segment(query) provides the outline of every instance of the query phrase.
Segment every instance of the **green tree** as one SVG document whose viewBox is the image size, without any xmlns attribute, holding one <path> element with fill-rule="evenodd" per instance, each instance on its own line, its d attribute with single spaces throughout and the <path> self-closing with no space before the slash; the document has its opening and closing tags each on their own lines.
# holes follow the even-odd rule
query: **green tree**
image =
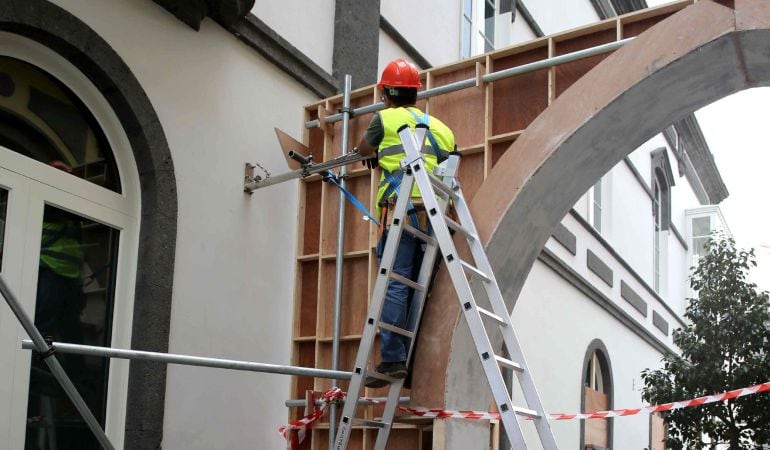
<svg viewBox="0 0 770 450">
<path fill-rule="evenodd" d="M 664 403 L 698 397 L 754 385 L 770 381 L 770 319 L 767 292 L 758 292 L 756 285 L 747 280 L 748 271 L 756 265 L 754 250 L 736 249 L 734 239 L 714 235 L 707 244 L 708 255 L 702 257 L 690 280 L 691 288 L 697 292 L 697 298 L 690 299 L 685 315 L 688 325 L 675 331 L 673 335 L 674 342 L 681 351 L 681 355 L 669 354 L 663 357 L 663 369 L 642 371 L 643 399 L 651 403 Z M 730 449 L 754 449 L 770 442 L 770 394 L 758 394 L 701 406 L 665 412 L 665 419 L 669 427 L 667 448 L 678 449 L 707 448 L 704 440 L 716 448 L 716 444 L 728 445 Z"/>
</svg>

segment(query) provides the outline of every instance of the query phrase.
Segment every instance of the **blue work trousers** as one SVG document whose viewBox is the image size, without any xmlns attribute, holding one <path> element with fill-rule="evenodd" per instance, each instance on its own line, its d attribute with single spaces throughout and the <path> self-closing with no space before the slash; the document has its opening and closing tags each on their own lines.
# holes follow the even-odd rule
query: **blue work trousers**
<svg viewBox="0 0 770 450">
<path fill-rule="evenodd" d="M 413 290 L 402 283 L 390 279 L 385 297 L 380 319 L 383 322 L 404 329 L 410 329 L 409 323 L 415 320 L 409 316 L 411 301 Z M 421 265 L 424 252 L 422 241 L 407 233 L 402 233 L 392 271 L 411 280 L 417 280 Z M 380 328 L 380 340 L 381 360 L 388 363 L 406 361 L 410 340 L 406 337 Z M 378 264 L 381 259 L 388 233 L 386 230 L 380 239 L 377 249 Z"/>
</svg>

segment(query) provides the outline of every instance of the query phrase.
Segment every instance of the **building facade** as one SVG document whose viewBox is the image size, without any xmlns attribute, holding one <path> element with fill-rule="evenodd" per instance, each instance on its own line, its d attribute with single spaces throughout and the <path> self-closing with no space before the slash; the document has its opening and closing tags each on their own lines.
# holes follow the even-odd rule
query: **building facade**
<svg viewBox="0 0 770 450">
<path fill-rule="evenodd" d="M 437 2 L 274 1 L 212 0 L 197 2 L 158 1 L 8 0 L 0 8 L 0 162 L 1 274 L 38 324 L 55 339 L 87 344 L 284 364 L 309 365 L 297 357 L 293 329 L 303 326 L 295 314 L 299 182 L 288 182 L 247 195 L 243 194 L 243 163 L 259 162 L 258 170 L 280 173 L 288 169 L 274 138 L 274 127 L 303 137 L 304 106 L 336 94 L 342 74 L 352 73 L 355 87 L 372 84 L 389 60 L 403 55 L 426 69 L 639 9 L 647 5 L 615 1 L 555 1 L 457 0 Z M 674 351 L 670 332 L 683 323 L 688 271 L 708 231 L 726 227 L 717 205 L 727 194 L 696 122 L 691 115 L 655 136 L 599 180 L 561 222 L 530 273 L 513 315 L 547 409 L 573 411 L 640 405 L 640 370 L 657 366 L 664 351 Z M 97 358 L 61 358 L 111 440 L 118 448 L 283 448 L 277 429 L 289 418 L 283 402 L 295 393 L 290 377 Z M 8 309 L 0 309 L 0 449 L 97 448 L 89 432 L 34 356 L 18 347 L 26 335 Z M 605 422 L 552 424 L 562 447 L 652 448 L 661 426 L 654 418 L 640 416 Z M 326 448 L 320 433 L 313 437 L 312 448 Z"/>
</svg>

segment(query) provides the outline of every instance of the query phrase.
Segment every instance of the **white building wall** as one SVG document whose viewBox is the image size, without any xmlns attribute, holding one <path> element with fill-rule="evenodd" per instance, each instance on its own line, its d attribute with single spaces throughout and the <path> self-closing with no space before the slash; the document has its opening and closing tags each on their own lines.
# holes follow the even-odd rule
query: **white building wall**
<svg viewBox="0 0 770 450">
<path fill-rule="evenodd" d="M 204 21 L 200 32 L 193 31 L 152 2 L 61 0 L 56 2 L 89 24 L 122 56 L 144 88 L 159 116 L 174 160 L 178 199 L 178 226 L 169 352 L 285 364 L 290 361 L 298 182 L 285 183 L 248 196 L 242 192 L 244 163 L 255 160 L 276 174 L 287 169 L 274 135 L 273 126 L 300 137 L 303 105 L 315 100 L 312 94 L 211 20 Z M 277 429 L 286 419 L 285 401 L 289 392 L 289 377 L 177 366 L 168 366 L 163 448 L 168 449 L 251 448 L 270 437 L 266 444 L 278 449 Z"/>
<path fill-rule="evenodd" d="M 530 0 L 525 3 L 527 8 L 545 35 L 548 35 L 574 28 L 599 21 L 599 17 L 597 14 L 590 1 L 571 1 L 567 2 L 556 0 L 538 0 L 534 1 Z"/>
<path fill-rule="evenodd" d="M 251 12 L 331 75 L 333 68 L 334 21 L 335 15 L 335 0 L 315 0 L 311 1 L 295 0 L 260 0 L 255 2 L 255 5 Z"/>
<path fill-rule="evenodd" d="M 444 65 L 459 59 L 460 51 L 460 35 L 462 4 L 460 0 L 437 0 L 421 1 L 399 0 L 386 0 L 380 2 L 381 15 L 390 22 L 399 33 L 404 36 L 416 50 L 434 66 Z M 380 52 L 382 59 L 382 48 Z"/>
<path fill-rule="evenodd" d="M 601 340 L 607 349 L 612 373 L 614 408 L 642 406 L 639 373 L 646 368 L 657 368 L 660 364 L 660 353 L 545 265 L 538 261 L 530 272 L 512 316 L 523 350 L 528 357 L 527 361 L 547 411 L 580 412 L 583 364 L 588 347 L 595 338 Z M 647 416 L 619 418 L 614 420 L 614 443 L 612 448 L 625 449 L 646 448 L 649 442 Z M 576 448 L 579 441 L 580 426 L 578 421 L 555 421 L 550 423 L 561 448 Z M 528 428 L 531 443 L 535 439 L 532 428 Z"/>
<path fill-rule="evenodd" d="M 381 30 L 379 32 L 379 45 L 377 79 L 379 80 L 386 65 L 390 62 L 398 58 L 403 58 L 413 63 L 414 62 L 397 43 Z"/>
<path fill-rule="evenodd" d="M 517 15 L 511 27 L 510 36 L 510 44 L 512 45 L 523 42 L 529 41 L 537 37 L 523 19 L 520 12 L 519 14 L 517 11 Z"/>
</svg>

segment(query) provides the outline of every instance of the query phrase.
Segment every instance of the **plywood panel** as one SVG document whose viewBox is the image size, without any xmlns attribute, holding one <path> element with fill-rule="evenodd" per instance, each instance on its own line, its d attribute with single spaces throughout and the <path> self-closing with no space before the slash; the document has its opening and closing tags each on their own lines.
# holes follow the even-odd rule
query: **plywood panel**
<svg viewBox="0 0 770 450">
<path fill-rule="evenodd" d="M 548 105 L 548 70 L 544 69 L 500 80 L 494 83 L 494 94 L 492 100 L 492 122 L 491 131 L 493 135 L 501 134 L 525 129 Z M 494 60 L 492 70 L 496 72 L 500 70 L 544 59 L 548 56 L 547 49 L 544 47 Z"/>
<path fill-rule="evenodd" d="M 357 429 L 353 429 L 352 431 L 347 449 L 350 450 L 364 450 L 365 448 L 363 442 L 363 435 L 364 431 L 359 428 Z M 314 434 L 314 441 L 316 441 L 320 444 L 314 449 L 321 450 L 326 450 L 328 447 L 328 427 L 323 429 L 319 429 Z"/>
<path fill-rule="evenodd" d="M 296 360 L 296 364 L 303 367 L 313 367 L 315 363 L 315 342 L 300 342 L 294 344 L 294 348 Z M 291 398 L 298 399 L 304 399 L 306 391 L 314 389 L 314 379 L 311 377 L 296 377 L 296 384 Z M 291 408 L 290 410 L 292 419 L 295 420 L 300 418 L 304 408 Z"/>
<path fill-rule="evenodd" d="M 344 336 L 361 334 L 368 307 L 368 259 L 364 256 L 344 258 L 343 274 L 342 305 L 340 323 L 340 335 Z M 333 318 L 336 269 L 336 261 L 332 259 L 322 261 L 322 271 L 320 280 L 321 290 L 318 333 L 321 338 L 331 338 L 333 334 Z"/>
<path fill-rule="evenodd" d="M 304 235 L 302 241 L 302 246 L 301 255 L 307 255 L 319 253 L 320 231 L 321 191 L 323 183 L 319 180 L 302 183 L 305 190 L 303 209 L 303 213 L 300 218 L 302 221 L 304 229 Z"/>
<path fill-rule="evenodd" d="M 665 450 L 665 422 L 659 413 L 653 413 L 650 417 L 650 450 Z"/>
<path fill-rule="evenodd" d="M 300 286 L 300 295 L 303 300 L 299 305 L 299 312 L 298 316 L 299 324 L 299 337 L 310 337 L 315 336 L 316 332 L 317 299 L 318 295 L 318 278 L 319 264 L 316 259 L 311 261 L 305 261 L 300 263 L 299 276 L 301 277 Z"/>
<path fill-rule="evenodd" d="M 608 56 L 611 53 L 607 53 L 558 65 L 555 69 L 555 90 L 557 98 L 562 93 L 587 72 Z M 615 41 L 617 33 L 615 28 L 608 30 L 555 43 L 555 56 L 561 55 L 603 44 Z"/>
<path fill-rule="evenodd" d="M 490 145 L 491 157 L 491 163 L 493 167 L 503 155 L 512 145 L 515 140 L 504 142 L 500 142 Z"/>
<path fill-rule="evenodd" d="M 340 342 L 339 359 L 338 370 L 348 371 L 352 371 L 353 367 L 355 363 L 355 359 L 359 345 L 359 340 L 345 340 Z M 332 341 L 325 341 L 318 344 L 318 359 L 317 363 L 319 368 L 327 369 L 331 369 L 332 355 Z M 316 386 L 318 390 L 323 392 L 331 388 L 332 381 L 328 379 L 318 379 Z M 349 381 L 341 379 L 338 383 L 341 389 L 347 391 Z"/>
<path fill-rule="evenodd" d="M 482 144 L 484 140 L 484 126 L 485 102 L 484 89 L 475 88 L 453 92 L 429 99 L 429 106 L 430 114 L 437 117 L 453 130 L 458 147 L 465 147 Z M 442 86 L 457 81 L 465 80 L 476 76 L 475 65 L 471 67 L 453 72 L 437 75 L 433 79 L 433 87 Z M 459 109 L 457 105 L 464 105 Z"/>
<path fill-rule="evenodd" d="M 462 156 L 459 167 L 459 179 L 461 183 L 462 191 L 467 201 L 470 202 L 483 181 L 484 175 L 484 153 L 476 153 Z"/>
<path fill-rule="evenodd" d="M 591 444 L 602 447 L 608 447 L 608 419 L 587 419 L 585 425 L 585 445 Z M 605 394 L 584 386 L 585 402 L 584 412 L 589 412 L 604 411 L 608 409 L 608 396 Z"/>
<path fill-rule="evenodd" d="M 357 115 L 350 120 L 348 129 L 349 139 L 347 149 L 350 150 L 357 145 L 369 124 L 374 113 Z M 341 148 L 342 128 L 342 121 L 337 121 L 333 126 L 334 130 L 332 143 L 330 147 L 327 151 L 327 158 L 332 158 L 340 155 Z M 356 108 L 373 104 L 373 93 L 372 89 L 368 89 L 351 100 L 351 107 Z M 332 103 L 333 112 L 336 114 L 339 110 L 341 106 L 341 100 Z"/>
<path fill-rule="evenodd" d="M 634 37 L 640 34 L 659 22 L 664 18 L 669 16 L 672 14 L 666 14 L 662 16 L 654 17 L 643 20 L 630 23 L 624 23 L 623 25 L 622 38 Z"/>
<path fill-rule="evenodd" d="M 324 156 L 323 154 L 325 134 L 324 130 L 326 126 L 324 126 L 307 130 L 308 137 L 307 139 L 307 143 L 310 148 L 314 161 L 318 162 L 323 161 Z M 312 110 L 308 112 L 308 120 L 314 120 L 318 118 L 317 111 Z"/>
<path fill-rule="evenodd" d="M 369 249 L 369 234 L 372 223 L 363 220 L 363 214 L 347 200 L 345 204 L 346 211 L 344 233 L 344 253 L 363 251 Z M 339 215 L 339 204 L 340 192 L 337 187 L 328 183 L 324 183 L 325 197 L 324 220 L 322 243 L 322 255 L 336 255 Z M 346 182 L 346 189 L 358 198 L 361 203 L 373 214 L 375 213 L 370 206 L 370 175 L 365 174 L 349 178 Z"/>
</svg>

